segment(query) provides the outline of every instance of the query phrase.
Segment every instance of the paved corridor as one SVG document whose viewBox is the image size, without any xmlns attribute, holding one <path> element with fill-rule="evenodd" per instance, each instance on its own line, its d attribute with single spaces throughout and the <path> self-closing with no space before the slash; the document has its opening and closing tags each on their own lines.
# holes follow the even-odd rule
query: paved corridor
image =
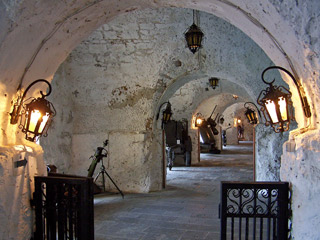
<svg viewBox="0 0 320 240">
<path fill-rule="evenodd" d="M 222 154 L 202 154 L 200 163 L 194 165 L 190 167 L 173 167 L 172 171 L 168 171 L 167 180 L 167 187 L 164 191 L 145 194 L 126 194 L 123 200 L 119 194 L 115 195 L 96 195 L 95 200 L 95 240 L 111 240 L 115 239 L 120 240 L 131 239 L 154 240 L 189 240 L 203 239 L 218 240 L 220 233 L 220 224 L 218 216 L 218 210 L 220 194 L 220 181 L 251 181 L 253 177 L 252 158 L 252 143 L 242 143 L 236 146 L 228 146 L 223 150 Z"/>
</svg>

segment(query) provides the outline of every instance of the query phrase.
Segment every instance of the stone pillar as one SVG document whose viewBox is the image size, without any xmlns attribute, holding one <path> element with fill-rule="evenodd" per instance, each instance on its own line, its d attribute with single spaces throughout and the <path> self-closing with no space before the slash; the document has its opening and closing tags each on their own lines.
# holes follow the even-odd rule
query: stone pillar
<svg viewBox="0 0 320 240">
<path fill-rule="evenodd" d="M 255 148 L 256 170 L 256 181 L 280 181 L 280 169 L 281 163 L 282 147 L 284 142 L 288 140 L 289 132 L 279 133 L 275 133 L 272 127 L 262 124 L 258 124 L 255 129 L 256 134 L 255 143 Z"/>
<path fill-rule="evenodd" d="M 290 140 L 284 144 L 283 149 L 282 161 L 280 175 L 282 181 L 289 181 L 292 193 L 291 197 L 292 201 L 291 208 L 293 213 L 292 220 L 292 233 L 295 239 L 319 239 L 319 232 L 318 228 L 319 224 L 319 217 L 320 207 L 319 203 L 320 195 L 320 160 L 320 130 L 313 130 L 304 134 L 294 133 L 295 132 L 290 133 Z"/>
</svg>

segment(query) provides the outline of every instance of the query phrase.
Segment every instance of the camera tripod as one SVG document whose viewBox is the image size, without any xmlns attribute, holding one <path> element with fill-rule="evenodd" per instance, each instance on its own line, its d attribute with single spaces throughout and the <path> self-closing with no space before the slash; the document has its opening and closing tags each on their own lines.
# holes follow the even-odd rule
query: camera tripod
<svg viewBox="0 0 320 240">
<path fill-rule="evenodd" d="M 104 193 L 105 191 L 105 175 L 107 176 L 117 189 L 121 195 L 122 197 L 123 198 L 124 198 L 124 194 L 122 192 L 110 176 L 107 172 L 103 163 L 103 158 L 101 158 L 101 164 L 100 171 L 94 179 L 95 183 L 96 181 L 101 174 L 102 176 L 102 185 Z"/>
</svg>

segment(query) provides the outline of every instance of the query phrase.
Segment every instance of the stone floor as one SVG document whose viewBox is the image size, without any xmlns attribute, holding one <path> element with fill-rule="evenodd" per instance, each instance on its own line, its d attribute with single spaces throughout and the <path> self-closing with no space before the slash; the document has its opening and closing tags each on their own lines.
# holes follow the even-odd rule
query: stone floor
<svg viewBox="0 0 320 240">
<path fill-rule="evenodd" d="M 251 181 L 253 178 L 253 170 L 252 163 L 253 159 L 252 146 L 251 142 L 245 142 L 235 146 L 228 146 L 223 150 L 221 154 L 202 154 L 200 162 L 190 167 L 173 167 L 172 171 L 168 171 L 167 178 L 167 187 L 164 191 L 145 194 L 126 194 L 123 200 L 120 195 L 97 195 L 95 198 L 95 240 L 111 240 L 115 239 L 119 240 L 130 239 L 153 240 L 186 240 L 207 239 L 214 240 L 219 239 L 220 231 L 220 222 L 218 216 L 218 210 L 220 194 L 220 181 Z"/>
</svg>

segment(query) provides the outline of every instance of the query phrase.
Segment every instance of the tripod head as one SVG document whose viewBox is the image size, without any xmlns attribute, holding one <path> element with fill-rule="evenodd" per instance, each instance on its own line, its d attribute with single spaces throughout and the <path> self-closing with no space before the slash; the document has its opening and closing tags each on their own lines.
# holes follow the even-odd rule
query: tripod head
<svg viewBox="0 0 320 240">
<path fill-rule="evenodd" d="M 99 162 L 103 157 L 107 157 L 107 151 L 104 147 L 106 147 L 108 144 L 108 139 L 106 139 L 103 143 L 103 147 L 98 147 L 97 148 L 95 152 L 94 156 L 98 161 Z M 103 151 L 104 149 L 105 153 L 103 155 Z"/>
</svg>

